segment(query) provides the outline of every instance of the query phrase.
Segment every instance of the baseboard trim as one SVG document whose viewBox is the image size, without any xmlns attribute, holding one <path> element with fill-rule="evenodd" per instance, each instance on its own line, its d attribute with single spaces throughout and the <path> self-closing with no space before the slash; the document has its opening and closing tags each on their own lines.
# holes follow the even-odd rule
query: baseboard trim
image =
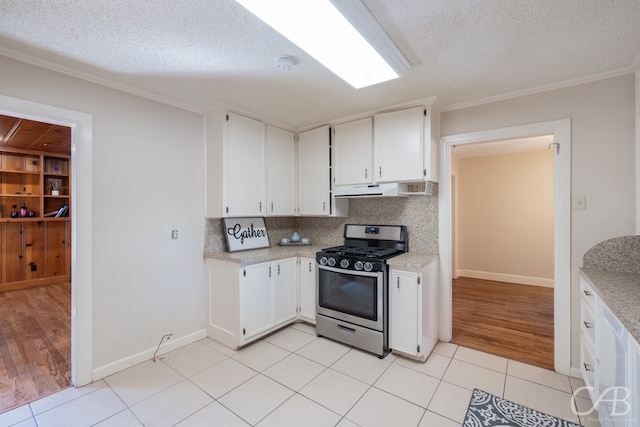
<svg viewBox="0 0 640 427">
<path fill-rule="evenodd" d="M 580 369 L 575 367 L 571 367 L 570 372 L 570 376 L 578 379 L 582 379 L 582 373 Z"/>
<path fill-rule="evenodd" d="M 512 283 L 537 286 L 552 288 L 554 287 L 554 279 L 549 279 L 536 277 L 515 275 L 471 270 L 461 269 L 457 272 L 459 277 L 464 277 Z"/>
<path fill-rule="evenodd" d="M 138 353 L 99 367 L 93 370 L 93 382 L 123 370 L 148 360 L 152 358 L 157 348 L 157 345 Z M 158 356 L 187 345 L 197 341 L 208 336 L 205 328 L 182 337 L 176 338 L 172 338 L 161 345 L 156 356 Z"/>
</svg>

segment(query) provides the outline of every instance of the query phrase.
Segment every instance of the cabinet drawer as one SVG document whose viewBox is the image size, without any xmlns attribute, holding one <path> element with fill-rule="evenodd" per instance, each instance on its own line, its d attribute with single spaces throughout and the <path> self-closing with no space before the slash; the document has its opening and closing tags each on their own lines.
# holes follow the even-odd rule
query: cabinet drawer
<svg viewBox="0 0 640 427">
<path fill-rule="evenodd" d="M 596 364 L 595 355 L 595 349 L 583 335 L 581 338 L 580 353 L 580 361 L 581 359 L 580 368 L 581 374 L 586 386 L 593 403 L 595 400 L 596 395 L 595 384 L 595 368 Z"/>
<path fill-rule="evenodd" d="M 582 277 L 580 279 L 580 292 L 583 301 L 587 302 L 591 308 L 591 309 L 595 311 L 595 303 L 596 295 L 592 288 L 587 281 L 587 280 Z"/>
<path fill-rule="evenodd" d="M 596 338 L 597 318 L 595 312 L 591 306 L 587 302 L 583 300 L 581 303 L 581 330 L 582 336 L 589 340 L 592 347 L 595 347 Z"/>
</svg>

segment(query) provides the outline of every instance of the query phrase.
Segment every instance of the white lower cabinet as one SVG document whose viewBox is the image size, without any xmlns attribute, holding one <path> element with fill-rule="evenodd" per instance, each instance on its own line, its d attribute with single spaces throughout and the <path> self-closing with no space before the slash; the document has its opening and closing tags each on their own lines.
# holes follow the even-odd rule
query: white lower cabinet
<svg viewBox="0 0 640 427">
<path fill-rule="evenodd" d="M 595 293 L 588 283 L 582 277 L 580 281 L 581 297 L 580 308 L 581 318 L 580 329 L 581 333 L 580 340 L 580 370 L 589 394 L 593 402 L 597 401 L 596 379 L 595 375 L 596 363 L 595 351 L 596 335 L 596 331 L 599 325 L 598 324 L 595 306 L 596 304 L 596 298 Z"/>
<path fill-rule="evenodd" d="M 636 340 L 630 337 L 628 345 L 629 377 L 628 389 L 629 393 L 629 419 L 636 423 L 640 423 L 640 346 Z M 631 425 L 638 425 L 636 424 L 628 424 Z"/>
<path fill-rule="evenodd" d="M 296 319 L 297 313 L 298 286 L 297 275 L 297 258 L 289 258 L 272 262 L 272 309 L 274 318 L 273 325 L 279 325 Z"/>
<path fill-rule="evenodd" d="M 299 260 L 299 277 L 298 281 L 299 285 L 299 314 L 300 319 L 315 324 L 316 320 L 316 262 L 314 258 L 301 257 Z"/>
<path fill-rule="evenodd" d="M 420 346 L 421 328 L 420 316 L 422 311 L 420 306 L 422 298 L 421 275 L 415 272 L 392 270 L 390 276 L 389 288 L 390 320 L 389 334 L 390 348 L 413 356 L 417 356 L 421 350 Z"/>
<path fill-rule="evenodd" d="M 606 304 L 596 294 L 587 278 L 581 274 L 580 280 L 581 298 L 581 334 L 580 338 L 581 372 L 593 403 L 596 407 L 601 426 L 628 427 L 636 427 L 640 419 L 640 346 Z"/>
<path fill-rule="evenodd" d="M 248 339 L 265 331 L 273 326 L 273 320 L 272 305 L 270 304 L 272 291 L 271 280 L 271 273 L 272 267 L 270 262 L 265 264 L 256 264 L 245 267 L 241 280 L 240 289 L 241 290 L 240 301 L 244 301 L 242 312 L 245 314 L 241 317 L 242 329 L 242 335 L 244 339 Z"/>
<path fill-rule="evenodd" d="M 434 261 L 421 269 L 397 268 L 391 268 L 389 278 L 389 347 L 395 352 L 423 361 L 427 358 L 438 341 L 437 320 L 437 308 L 438 264 Z"/>
<path fill-rule="evenodd" d="M 311 304 L 307 290 L 302 291 L 300 277 L 305 276 L 305 288 L 315 288 L 315 260 L 309 258 L 313 263 L 314 272 L 312 282 L 309 275 L 301 275 L 302 265 L 298 261 L 298 256 L 278 260 L 248 265 L 212 259 L 207 259 L 206 264 L 208 287 L 209 315 L 207 325 L 208 336 L 231 348 L 236 349 L 298 319 L 299 299 L 304 298 L 306 306 Z M 300 319 L 311 320 L 310 314 L 303 314 L 300 310 Z M 315 290 L 313 296 L 313 314 L 315 311 Z"/>
</svg>

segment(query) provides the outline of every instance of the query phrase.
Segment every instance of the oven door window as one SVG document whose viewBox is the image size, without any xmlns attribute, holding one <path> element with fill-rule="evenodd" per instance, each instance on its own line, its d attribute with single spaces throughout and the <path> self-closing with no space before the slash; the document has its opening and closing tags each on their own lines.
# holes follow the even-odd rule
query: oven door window
<svg viewBox="0 0 640 427">
<path fill-rule="evenodd" d="M 319 305 L 324 308 L 350 314 L 362 318 L 374 321 L 378 321 L 378 279 L 377 275 L 371 276 L 366 276 L 344 272 L 338 272 L 321 269 L 319 271 Z"/>
</svg>

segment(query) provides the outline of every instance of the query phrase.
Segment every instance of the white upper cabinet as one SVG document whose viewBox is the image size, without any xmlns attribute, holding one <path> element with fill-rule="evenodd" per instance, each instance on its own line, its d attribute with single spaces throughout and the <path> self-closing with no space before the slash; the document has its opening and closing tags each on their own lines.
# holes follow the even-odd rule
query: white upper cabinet
<svg viewBox="0 0 640 427">
<path fill-rule="evenodd" d="M 230 216 L 265 216 L 265 210 L 265 126 L 262 122 L 235 114 L 229 112 L 227 121 L 228 131 L 227 205 L 226 213 Z"/>
<path fill-rule="evenodd" d="M 373 166 L 372 157 L 373 125 L 373 119 L 370 117 L 355 121 L 336 125 L 333 129 L 333 140 L 335 185 L 365 184 L 373 182 L 373 175 L 372 170 Z"/>
<path fill-rule="evenodd" d="M 409 109 L 380 114 L 374 116 L 374 181 L 379 182 L 391 182 L 416 181 L 424 179 L 424 148 L 425 144 L 424 131 L 424 124 L 425 110 L 423 106 Z"/>
<path fill-rule="evenodd" d="M 293 133 L 267 124 L 266 131 L 266 216 L 293 216 L 295 207 L 295 139 Z"/>
<path fill-rule="evenodd" d="M 440 113 L 435 104 L 435 97 L 427 107 L 422 105 L 410 108 L 377 114 L 372 117 L 368 117 L 334 126 L 333 144 L 334 148 L 334 186 L 397 182 L 438 181 L 438 154 Z"/>
<path fill-rule="evenodd" d="M 206 217 L 265 216 L 265 126 L 262 122 L 232 113 L 214 111 L 206 115 Z"/>
<path fill-rule="evenodd" d="M 330 152 L 329 148 L 330 134 L 328 125 L 316 129 L 300 133 L 298 144 L 298 180 L 299 184 L 298 191 L 298 215 L 329 216 L 331 212 L 330 197 Z"/>
</svg>

